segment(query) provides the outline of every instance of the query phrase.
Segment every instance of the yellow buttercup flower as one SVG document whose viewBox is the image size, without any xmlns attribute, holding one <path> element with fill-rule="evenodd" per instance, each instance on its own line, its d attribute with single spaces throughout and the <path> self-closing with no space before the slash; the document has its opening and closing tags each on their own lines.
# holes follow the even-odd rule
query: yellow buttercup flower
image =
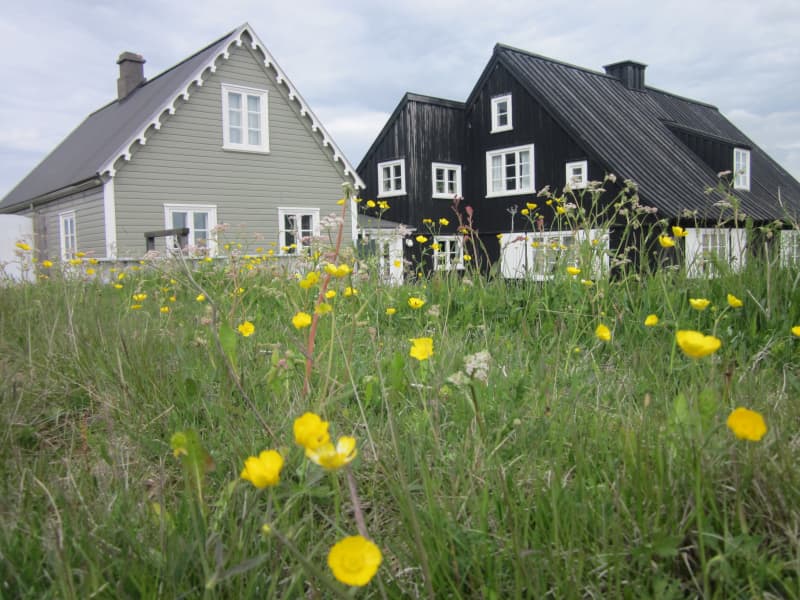
<svg viewBox="0 0 800 600">
<path fill-rule="evenodd" d="M 53 266 L 53 262 L 49 260 L 44 260 L 41 262 L 41 266 L 44 268 L 50 268 Z"/>
<path fill-rule="evenodd" d="M 347 286 L 344 291 L 344 296 L 347 297 L 358 295 L 358 290 L 349 286 Z"/>
<path fill-rule="evenodd" d="M 297 329 L 301 329 L 310 326 L 312 322 L 312 318 L 310 314 L 300 311 L 293 316 L 292 321 L 293 326 Z"/>
<path fill-rule="evenodd" d="M 319 315 L 323 315 L 328 313 L 332 311 L 333 307 L 329 303 L 325 302 L 320 302 L 315 308 L 315 313 Z"/>
<path fill-rule="evenodd" d="M 325 272 L 334 277 L 338 278 L 342 278 L 348 276 L 353 270 L 346 264 L 334 265 L 330 263 L 327 263 L 324 268 Z"/>
<path fill-rule="evenodd" d="M 338 293 L 334 290 L 328 290 L 327 292 L 326 290 L 325 297 L 327 299 L 334 299 L 337 294 Z"/>
<path fill-rule="evenodd" d="M 418 235 L 415 239 L 418 243 L 423 244 L 427 242 L 428 240 L 428 238 L 426 236 L 422 235 Z"/>
<path fill-rule="evenodd" d="M 202 293 L 196 296 L 196 301 L 199 302 L 203 302 L 206 300 L 206 296 Z"/>
<path fill-rule="evenodd" d="M 382 561 L 382 555 L 380 550 L 374 543 L 359 535 L 344 538 L 335 544 L 330 550 L 327 561 L 330 569 L 337 580 L 347 585 L 360 587 L 367 585 L 376 573 Z"/>
<path fill-rule="evenodd" d="M 373 208 L 377 205 L 376 204 L 374 200 L 369 200 L 366 202 L 366 206 L 369 208 Z"/>
<path fill-rule="evenodd" d="M 421 338 L 413 338 L 409 340 L 413 343 L 410 349 L 409 355 L 417 360 L 422 361 L 429 359 L 433 354 L 433 340 L 429 337 L 425 337 Z"/>
<path fill-rule="evenodd" d="M 689 302 L 692 308 L 696 310 L 701 311 L 705 310 L 710 304 L 710 300 L 703 298 L 690 298 Z"/>
<path fill-rule="evenodd" d="M 251 482 L 256 488 L 261 489 L 279 484 L 280 473 L 283 466 L 283 458 L 280 453 L 275 450 L 265 450 L 260 453 L 258 457 L 251 456 L 246 459 L 244 467 L 240 475 L 241 479 Z"/>
<path fill-rule="evenodd" d="M 528 216 L 530 213 L 529 209 L 525 208 L 520 211 L 520 214 L 524 216 Z"/>
<path fill-rule="evenodd" d="M 793 326 L 791 329 L 792 334 L 795 336 L 800 337 L 800 325 L 796 326 Z"/>
<path fill-rule="evenodd" d="M 398 259 L 397 259 L 393 261 L 393 266 L 396 268 L 400 268 L 402 265 L 402 261 Z"/>
<path fill-rule="evenodd" d="M 339 438 L 335 447 L 330 441 L 321 445 L 315 449 L 306 448 L 305 454 L 308 459 L 327 470 L 336 470 L 349 463 L 357 457 L 356 440 L 354 437 L 344 436 Z"/>
<path fill-rule="evenodd" d="M 15 244 L 16 247 L 21 250 L 26 252 L 31 250 L 31 246 L 29 244 L 20 241 Z"/>
<path fill-rule="evenodd" d="M 568 266 L 566 269 L 567 273 L 572 276 L 576 276 L 576 275 L 580 274 L 581 270 L 580 268 L 573 266 Z"/>
<path fill-rule="evenodd" d="M 658 236 L 658 241 L 662 248 L 671 248 L 675 246 L 675 240 L 669 236 L 663 234 Z"/>
<path fill-rule="evenodd" d="M 600 340 L 604 342 L 610 342 L 612 337 L 610 329 L 604 324 L 599 324 L 596 328 L 595 332 L 595 336 Z"/>
<path fill-rule="evenodd" d="M 564 214 L 568 211 L 567 210 L 565 207 L 561 206 L 557 206 L 556 208 L 556 212 L 559 214 Z"/>
<path fill-rule="evenodd" d="M 756 411 L 750 410 L 742 407 L 738 407 L 729 414 L 726 423 L 737 438 L 755 442 L 760 441 L 767 432 L 767 427 L 762 415 Z"/>
<path fill-rule="evenodd" d="M 644 321 L 644 325 L 648 327 L 652 327 L 658 324 L 659 320 L 659 317 L 655 314 L 649 314 Z"/>
<path fill-rule="evenodd" d="M 114 286 L 117 289 L 123 289 L 124 286 L 123 285 L 119 283 L 115 283 Z"/>
<path fill-rule="evenodd" d="M 240 334 L 244 337 L 248 337 L 254 333 L 255 328 L 252 322 L 248 321 L 244 321 L 244 322 L 240 324 L 237 328 Z"/>
<path fill-rule="evenodd" d="M 318 414 L 307 412 L 293 422 L 293 431 L 296 443 L 306 449 L 315 450 L 330 441 L 330 436 L 328 431 L 329 425 L 328 421 L 323 421 Z"/>
<path fill-rule="evenodd" d="M 445 227 L 449 225 L 449 220 L 443 217 L 439 219 L 439 223 L 440 225 Z"/>
<path fill-rule="evenodd" d="M 465 253 L 463 256 L 463 261 L 465 262 L 469 262 L 472 260 L 472 256 L 468 254 Z"/>
<path fill-rule="evenodd" d="M 732 294 L 728 293 L 727 296 L 727 301 L 730 307 L 735 308 L 739 308 L 743 306 L 743 301 Z"/>
<path fill-rule="evenodd" d="M 130 310 L 138 310 L 142 308 L 142 305 L 140 304 L 132 304 L 130 308 L 132 309 Z"/>
<path fill-rule="evenodd" d="M 412 297 L 408 299 L 408 305 L 413 309 L 418 309 L 425 305 L 425 300 L 422 299 L 417 297 Z"/>
<path fill-rule="evenodd" d="M 526 208 L 530 211 L 536 210 L 535 209 L 539 206 L 535 203 L 527 202 L 526 204 Z"/>
<path fill-rule="evenodd" d="M 144 301 L 147 297 L 147 293 L 135 293 L 137 294 L 133 294 L 132 298 L 135 302 L 139 303 Z"/>
<path fill-rule="evenodd" d="M 385 314 L 390 316 L 395 314 L 397 311 L 397 309 L 393 307 L 390 307 L 386 308 Z"/>
<path fill-rule="evenodd" d="M 592 280 L 582 279 L 580 281 L 582 285 L 583 285 L 586 287 L 591 287 L 595 284 L 594 283 Z"/>
<path fill-rule="evenodd" d="M 160 308 L 160 312 L 163 314 L 169 313 L 170 311 L 170 310 L 169 306 L 161 306 Z"/>
<path fill-rule="evenodd" d="M 683 227 L 677 226 L 672 226 L 671 230 L 674 237 L 678 238 L 687 236 L 687 233 Z"/>
<path fill-rule="evenodd" d="M 705 335 L 700 332 L 692 330 L 680 330 L 676 332 L 676 341 L 683 352 L 688 356 L 695 359 L 704 357 L 714 353 L 721 347 L 721 340 L 713 336 Z"/>
</svg>

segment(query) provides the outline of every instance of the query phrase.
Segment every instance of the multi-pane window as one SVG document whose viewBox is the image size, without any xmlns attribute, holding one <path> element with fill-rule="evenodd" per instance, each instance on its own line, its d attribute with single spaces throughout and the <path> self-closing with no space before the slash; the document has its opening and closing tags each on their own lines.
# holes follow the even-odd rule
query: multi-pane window
<svg viewBox="0 0 800 600">
<path fill-rule="evenodd" d="M 269 152 L 267 117 L 268 108 L 267 91 L 223 84 L 222 88 L 223 100 L 223 147 L 227 149 L 262 152 Z"/>
<path fill-rule="evenodd" d="M 308 253 L 312 245 L 313 238 L 319 236 L 319 209 L 305 209 L 279 208 L 279 243 L 282 254 L 298 255 Z"/>
<path fill-rule="evenodd" d="M 594 229 L 590 230 L 539 232 L 504 233 L 501 238 L 501 272 L 504 278 L 526 278 L 539 281 L 550 279 L 557 273 L 571 265 L 580 264 L 582 271 L 589 280 L 605 275 L 608 269 L 608 233 L 602 230 Z"/>
<path fill-rule="evenodd" d="M 378 173 L 379 187 L 378 196 L 383 197 L 396 196 L 405 194 L 405 176 L 404 159 L 384 162 L 378 164 Z"/>
<path fill-rule="evenodd" d="M 459 236 L 435 236 L 434 239 L 435 244 L 433 258 L 435 270 L 441 270 L 448 271 L 464 268 L 464 250 L 463 237 Z"/>
<path fill-rule="evenodd" d="M 534 280 L 543 280 L 552 277 L 555 273 L 558 264 L 567 262 L 570 253 L 576 241 L 576 235 L 571 232 L 554 232 L 550 233 L 533 234 L 527 237 L 531 249 L 528 273 Z"/>
<path fill-rule="evenodd" d="M 685 255 L 688 276 L 693 277 L 712 277 L 717 276 L 721 267 L 729 268 L 735 271 L 741 268 L 745 260 L 746 230 L 739 228 L 691 228 L 686 230 Z"/>
<path fill-rule="evenodd" d="M 500 196 L 530 193 L 535 190 L 533 171 L 534 145 L 527 145 L 518 147 L 486 152 L 487 174 L 487 196 Z"/>
<path fill-rule="evenodd" d="M 61 256 L 62 260 L 68 260 L 74 258 L 77 251 L 76 217 L 74 211 L 59 214 L 60 230 L 60 242 Z"/>
<path fill-rule="evenodd" d="M 587 161 L 566 162 L 566 185 L 573 189 L 584 189 L 587 184 L 587 179 L 588 165 Z"/>
<path fill-rule="evenodd" d="M 441 163 L 432 163 L 432 172 L 433 190 L 432 194 L 434 198 L 452 198 L 456 195 L 461 195 L 461 166 Z"/>
<path fill-rule="evenodd" d="M 745 149 L 735 148 L 734 151 L 733 170 L 734 174 L 734 189 L 741 190 L 750 190 L 750 151 Z"/>
<path fill-rule="evenodd" d="M 792 266 L 800 264 L 800 230 L 794 229 L 792 230 L 784 230 L 780 231 L 780 250 L 781 264 L 784 266 Z"/>
<path fill-rule="evenodd" d="M 509 94 L 496 97 L 491 99 L 491 133 L 506 131 L 513 129 L 512 114 L 512 96 Z"/>
<path fill-rule="evenodd" d="M 168 229 L 189 228 L 187 242 L 190 249 L 196 254 L 206 256 L 213 256 L 216 251 L 216 246 L 212 231 L 216 225 L 216 206 L 210 205 L 169 205 L 165 206 L 165 224 Z M 179 242 L 177 236 L 169 236 L 167 240 L 167 249 L 172 250 L 179 250 Z"/>
</svg>

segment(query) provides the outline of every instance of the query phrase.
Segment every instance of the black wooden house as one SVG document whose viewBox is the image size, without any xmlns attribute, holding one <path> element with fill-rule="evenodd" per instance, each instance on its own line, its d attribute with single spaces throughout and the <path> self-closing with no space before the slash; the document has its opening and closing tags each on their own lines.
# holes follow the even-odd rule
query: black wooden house
<svg viewBox="0 0 800 600">
<path fill-rule="evenodd" d="M 454 196 L 463 197 L 459 208 L 471 207 L 473 226 L 491 262 L 502 261 L 501 272 L 508 277 L 545 277 L 556 253 L 577 240 L 578 232 L 561 231 L 556 206 L 544 207 L 538 192 L 547 186 L 559 195 L 568 185 L 574 198 L 593 181 L 602 181 L 608 203 L 623 190 L 626 181 L 635 181 L 639 205 L 651 208 L 651 222 L 685 227 L 687 236 L 678 240 L 687 263 L 700 274 L 704 256 L 710 251 L 733 263 L 745 260 L 744 218 L 724 228 L 716 227 L 729 209 L 706 191 L 719 185 L 721 172 L 727 172 L 738 213 L 755 225 L 781 220 L 790 224 L 800 216 L 800 184 L 720 113 L 716 107 L 645 86 L 645 65 L 630 60 L 606 66 L 603 74 L 499 44 L 465 103 L 406 93 L 356 170 L 366 185 L 362 196 L 389 203 L 382 218 L 403 223 L 419 233 L 435 225 L 431 266 L 443 269 L 462 268 L 464 251 L 452 205 Z M 782 249 L 788 260 L 800 259 L 800 237 L 795 230 L 784 234 Z M 596 233 L 614 249 L 614 231 Z M 534 203 L 539 221 L 521 214 Z"/>
</svg>

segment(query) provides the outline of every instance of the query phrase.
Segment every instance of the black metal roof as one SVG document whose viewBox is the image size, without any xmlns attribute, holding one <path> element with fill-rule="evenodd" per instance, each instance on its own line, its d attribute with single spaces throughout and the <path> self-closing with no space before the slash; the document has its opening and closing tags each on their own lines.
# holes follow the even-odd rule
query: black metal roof
<svg viewBox="0 0 800 600">
<path fill-rule="evenodd" d="M 800 184 L 720 113 L 716 107 L 647 87 L 642 90 L 629 90 L 620 80 L 605 74 L 563 63 L 522 50 L 498 44 L 484 74 L 497 62 L 509 69 L 526 89 L 601 164 L 616 175 L 636 182 L 643 201 L 658 208 L 660 217 L 679 218 L 684 210 L 697 211 L 699 215 L 710 217 L 717 211 L 712 204 L 718 199 L 705 193 L 706 188 L 717 186 L 719 176 L 672 132 L 671 125 L 751 150 L 751 190 L 734 192 L 740 199 L 742 212 L 759 221 L 800 215 Z"/>
</svg>

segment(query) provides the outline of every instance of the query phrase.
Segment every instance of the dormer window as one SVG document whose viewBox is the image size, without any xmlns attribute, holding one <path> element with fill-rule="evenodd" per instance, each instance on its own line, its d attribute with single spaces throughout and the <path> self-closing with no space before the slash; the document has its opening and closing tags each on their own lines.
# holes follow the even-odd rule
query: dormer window
<svg viewBox="0 0 800 600">
<path fill-rule="evenodd" d="M 734 189 L 750 191 L 750 151 L 742 148 L 735 148 L 733 160 L 734 184 Z"/>
<path fill-rule="evenodd" d="M 505 95 L 496 97 L 491 99 L 491 133 L 513 130 L 512 115 L 512 97 L 510 93 Z"/>
<path fill-rule="evenodd" d="M 268 94 L 265 90 L 222 84 L 223 149 L 230 150 L 265 153 L 269 152 L 268 128 Z"/>
<path fill-rule="evenodd" d="M 587 161 L 566 162 L 566 186 L 574 190 L 586 188 L 587 182 L 588 165 Z"/>
</svg>

